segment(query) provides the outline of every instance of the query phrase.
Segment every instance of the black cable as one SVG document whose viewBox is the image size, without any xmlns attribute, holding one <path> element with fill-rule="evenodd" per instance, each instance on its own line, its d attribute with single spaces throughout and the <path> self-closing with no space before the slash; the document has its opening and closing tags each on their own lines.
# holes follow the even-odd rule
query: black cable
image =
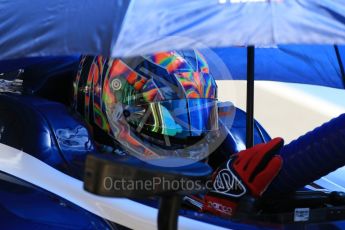
<svg viewBox="0 0 345 230">
<path fill-rule="evenodd" d="M 255 50 L 254 46 L 249 46 L 247 49 L 247 89 L 246 120 L 246 147 L 249 148 L 253 146 L 254 144 L 254 91 L 254 82 L 255 54 Z"/>
</svg>

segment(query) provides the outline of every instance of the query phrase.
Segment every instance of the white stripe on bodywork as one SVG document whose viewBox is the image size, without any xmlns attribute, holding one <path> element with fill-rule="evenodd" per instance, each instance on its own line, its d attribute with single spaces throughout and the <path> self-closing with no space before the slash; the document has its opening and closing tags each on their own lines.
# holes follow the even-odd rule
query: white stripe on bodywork
<svg viewBox="0 0 345 230">
<path fill-rule="evenodd" d="M 63 198 L 99 216 L 132 229 L 148 230 L 157 229 L 157 209 L 153 208 L 131 200 L 122 198 L 107 198 L 91 194 L 83 190 L 83 185 L 82 181 L 78 180 L 63 173 L 53 168 L 41 161 L 33 157 L 26 153 L 0 143 L 0 170 L 42 188 Z M 224 228 L 183 217 L 179 217 L 179 229 L 187 230 L 200 229 L 220 230 Z"/>
</svg>

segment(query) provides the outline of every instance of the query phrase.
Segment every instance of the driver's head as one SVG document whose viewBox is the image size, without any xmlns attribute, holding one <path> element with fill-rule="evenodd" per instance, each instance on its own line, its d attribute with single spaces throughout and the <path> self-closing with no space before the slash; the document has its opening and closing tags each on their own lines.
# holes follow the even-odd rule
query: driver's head
<svg viewBox="0 0 345 230">
<path fill-rule="evenodd" d="M 218 129 L 217 105 L 217 86 L 209 71 L 205 58 L 196 50 L 189 51 L 173 51 L 156 53 L 152 55 L 117 59 L 105 59 L 101 57 L 86 57 L 82 60 L 75 84 L 75 104 L 78 110 L 87 121 L 99 127 L 119 142 L 128 146 L 136 145 L 138 141 L 165 148 L 181 148 L 198 140 L 208 133 Z"/>
</svg>

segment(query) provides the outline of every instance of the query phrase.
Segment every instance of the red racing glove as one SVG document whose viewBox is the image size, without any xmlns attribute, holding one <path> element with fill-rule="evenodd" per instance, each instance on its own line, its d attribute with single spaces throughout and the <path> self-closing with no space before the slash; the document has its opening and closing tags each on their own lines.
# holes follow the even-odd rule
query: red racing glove
<svg viewBox="0 0 345 230">
<path fill-rule="evenodd" d="M 206 194 L 202 202 L 201 210 L 207 212 L 219 215 L 232 216 L 235 212 L 241 197 L 248 195 L 258 198 L 262 195 L 279 172 L 282 166 L 282 158 L 278 154 L 284 142 L 282 138 L 276 138 L 267 143 L 259 144 L 231 156 L 229 160 L 215 171 L 212 178 L 212 190 Z"/>
</svg>

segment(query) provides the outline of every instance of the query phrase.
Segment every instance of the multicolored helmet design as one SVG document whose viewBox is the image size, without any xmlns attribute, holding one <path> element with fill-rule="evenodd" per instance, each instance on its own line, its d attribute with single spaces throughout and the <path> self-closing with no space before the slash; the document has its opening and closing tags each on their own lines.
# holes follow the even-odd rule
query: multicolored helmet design
<svg viewBox="0 0 345 230">
<path fill-rule="evenodd" d="M 157 53 L 152 55 L 117 59 L 107 59 L 100 56 L 83 58 L 74 84 L 75 90 L 74 97 L 76 106 L 80 114 L 91 124 L 99 127 L 118 142 L 131 151 L 135 151 L 140 155 L 171 154 L 171 150 L 176 154 L 187 146 L 195 143 L 209 133 L 218 130 L 217 91 L 217 87 L 214 79 L 210 73 L 208 65 L 204 57 L 196 50 L 189 51 L 173 51 Z"/>
</svg>

